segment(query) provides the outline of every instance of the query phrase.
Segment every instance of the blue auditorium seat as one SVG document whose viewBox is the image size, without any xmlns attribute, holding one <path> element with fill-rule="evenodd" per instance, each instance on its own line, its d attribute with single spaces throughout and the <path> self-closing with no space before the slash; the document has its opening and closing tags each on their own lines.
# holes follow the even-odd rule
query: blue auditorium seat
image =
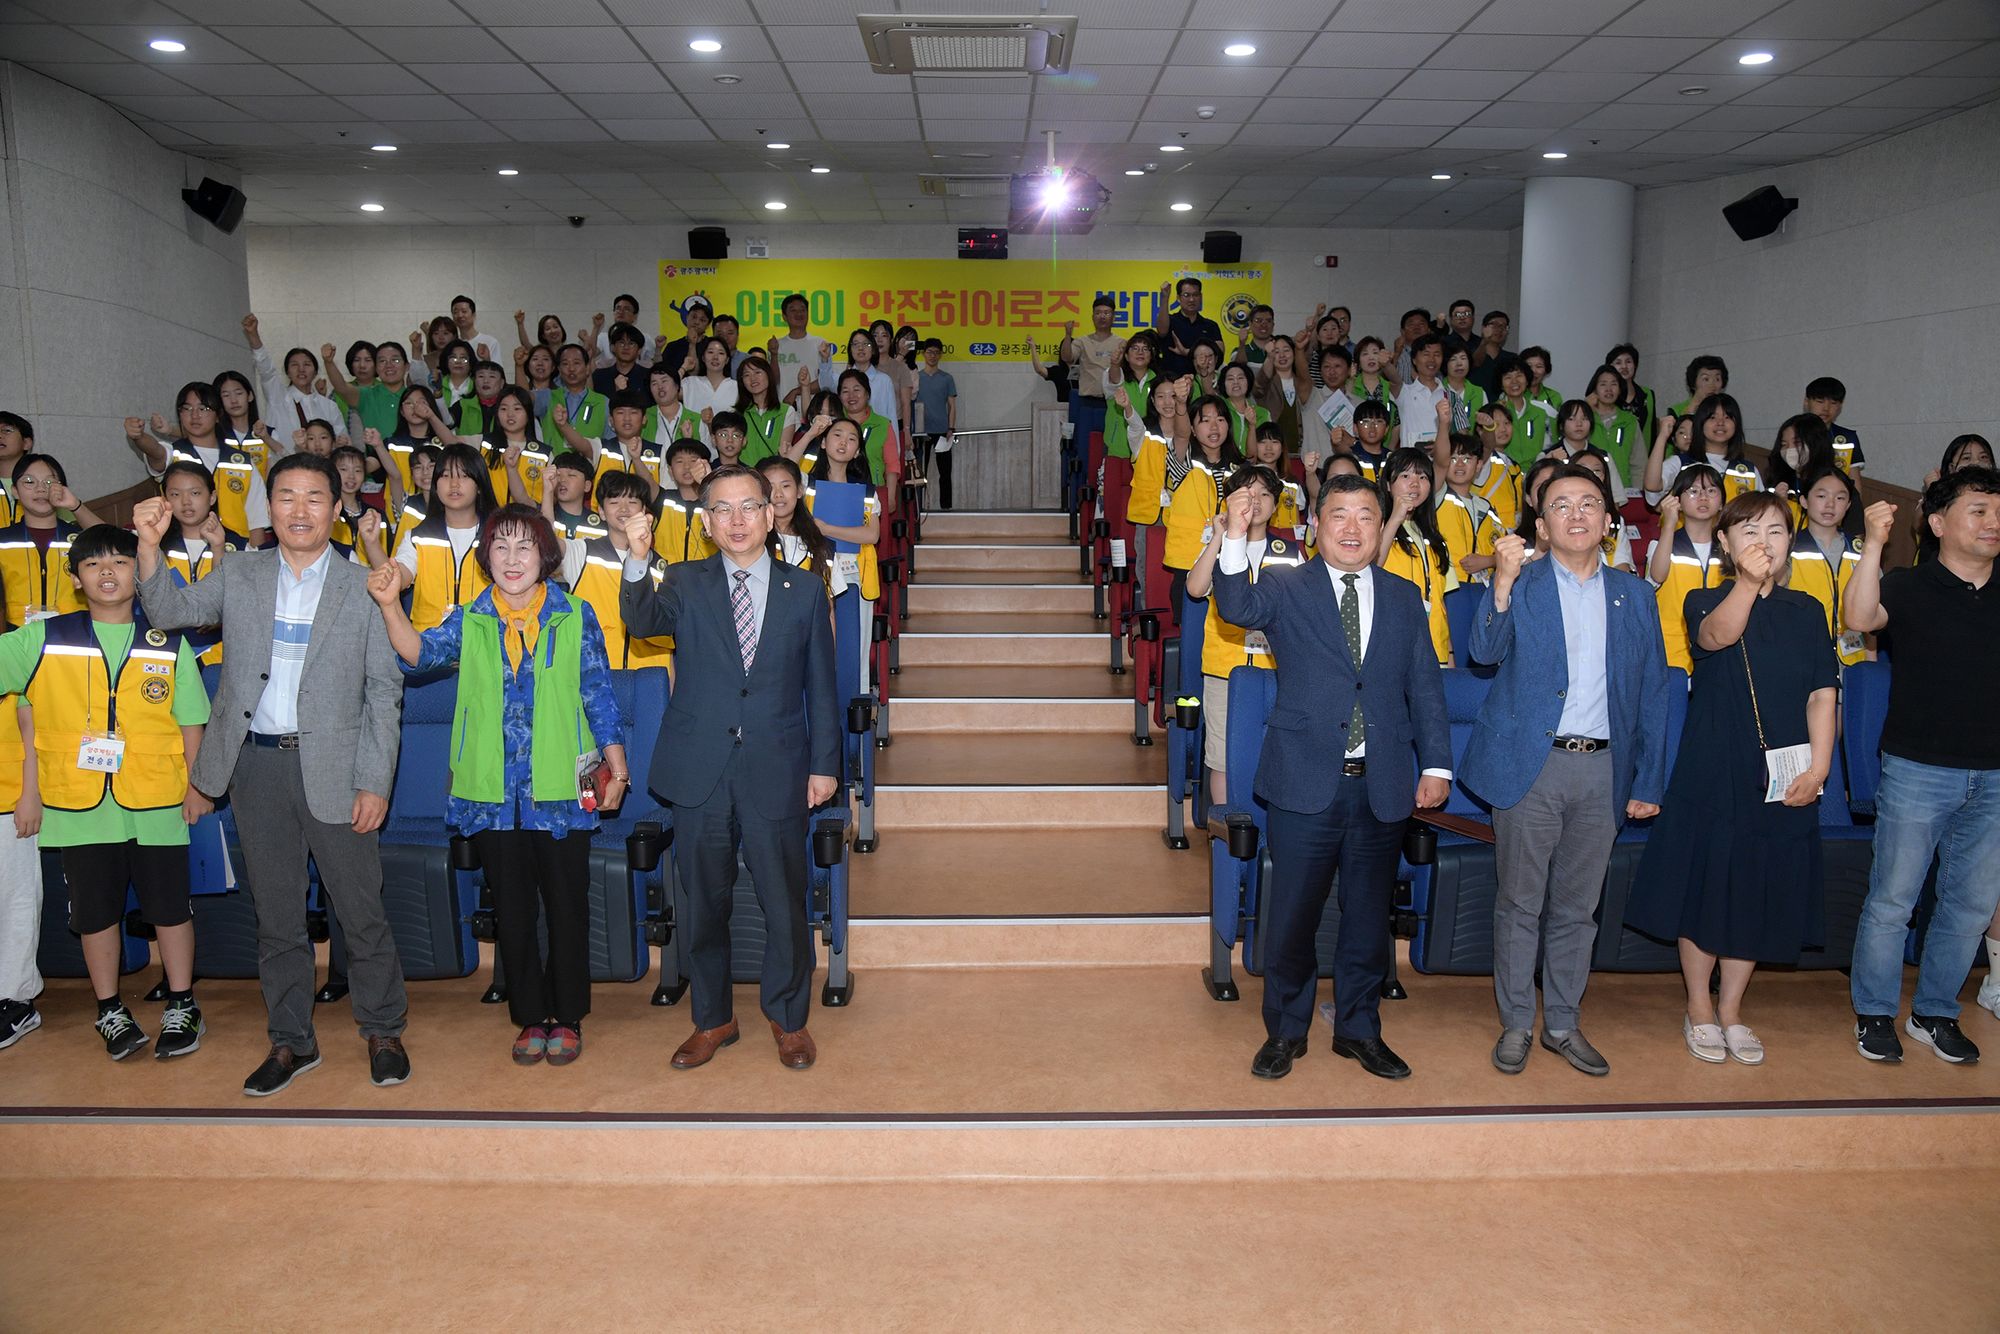
<svg viewBox="0 0 2000 1334">
<path fill-rule="evenodd" d="M 1462 667 L 1472 666 L 1467 652 L 1471 639 L 1473 621 L 1482 597 L 1486 590 L 1486 585 L 1478 583 L 1464 583 L 1443 594 L 1449 637 L 1457 659 Z"/>
</svg>

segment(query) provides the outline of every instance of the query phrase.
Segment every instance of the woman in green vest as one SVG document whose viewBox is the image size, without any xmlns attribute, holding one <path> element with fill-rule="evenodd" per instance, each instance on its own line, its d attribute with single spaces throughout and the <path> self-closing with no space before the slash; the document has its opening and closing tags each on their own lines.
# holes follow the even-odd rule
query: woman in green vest
<svg viewBox="0 0 2000 1334">
<path fill-rule="evenodd" d="M 515 1063 L 566 1065 L 581 1055 L 581 1022 L 590 1009 L 589 853 L 600 810 L 616 809 L 630 782 L 623 731 L 600 625 L 589 606 L 568 596 L 556 581 L 566 550 L 542 513 L 517 503 L 492 512 L 483 524 L 475 556 L 492 585 L 435 628 L 419 633 L 402 610 L 395 564 L 384 562 L 370 576 L 368 589 L 382 611 L 390 641 L 411 675 L 458 665 L 458 685 L 452 739 L 446 824 L 472 842 L 494 898 L 498 954 L 505 972 L 511 1016 L 520 1029 L 511 1051 Z M 546 960 L 537 934 L 539 919 L 546 920 Z"/>
<path fill-rule="evenodd" d="M 841 372 L 836 383 L 843 417 L 854 424 L 861 434 L 863 445 L 862 456 L 867 468 L 871 484 L 884 494 L 885 508 L 890 512 L 895 512 L 897 487 L 890 482 L 890 475 L 901 473 L 901 454 L 895 427 L 890 418 L 877 411 L 873 403 L 869 378 L 861 371 L 850 368 Z"/>
<path fill-rule="evenodd" d="M 1622 479 L 1643 475 L 1646 454 L 1651 443 L 1649 434 L 1637 416 L 1623 406 L 1628 393 L 1628 382 L 1623 374 L 1607 363 L 1593 372 L 1585 400 L 1593 411 L 1589 443 L 1601 450 L 1611 459 Z"/>
<path fill-rule="evenodd" d="M 1150 387 L 1158 375 L 1154 367 L 1158 350 L 1157 339 L 1150 330 L 1142 330 L 1128 340 L 1112 370 L 1107 373 L 1107 392 L 1121 384 L 1125 386 L 1129 400 L 1136 404 L 1148 403 L 1151 397 Z M 1133 444 L 1129 437 L 1127 421 L 1123 413 L 1106 413 L 1102 439 L 1106 456 L 1129 459 L 1133 457 Z M 1079 442 L 1079 450 L 1087 448 L 1086 442 Z"/>
</svg>

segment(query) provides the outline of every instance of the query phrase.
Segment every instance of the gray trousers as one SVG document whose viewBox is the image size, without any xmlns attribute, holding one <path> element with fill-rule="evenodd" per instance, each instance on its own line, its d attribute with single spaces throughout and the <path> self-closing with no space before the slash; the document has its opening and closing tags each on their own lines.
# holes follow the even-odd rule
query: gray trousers
<svg viewBox="0 0 2000 1334">
<path fill-rule="evenodd" d="M 348 824 L 322 823 L 312 816 L 305 792 L 298 751 L 260 748 L 245 740 L 231 784 L 232 804 L 258 922 L 260 979 L 270 1040 L 302 1054 L 315 1049 L 313 1017 L 316 964 L 306 925 L 308 854 L 317 863 L 322 887 L 345 937 L 352 1010 L 363 1037 L 399 1036 L 405 1028 L 407 1003 L 400 959 L 384 913 L 378 834 L 356 834 Z"/>
<path fill-rule="evenodd" d="M 1541 955 L 1544 1030 L 1562 1032 L 1578 1027 L 1580 1002 L 1588 980 L 1597 930 L 1594 919 L 1617 829 L 1611 808 L 1613 768 L 1611 752 L 1580 753 L 1551 750 L 1533 786 L 1515 807 L 1495 810 L 1497 890 L 1494 918 L 1494 984 L 1503 1028 L 1533 1029 L 1536 1006 L 1534 972 Z"/>
</svg>

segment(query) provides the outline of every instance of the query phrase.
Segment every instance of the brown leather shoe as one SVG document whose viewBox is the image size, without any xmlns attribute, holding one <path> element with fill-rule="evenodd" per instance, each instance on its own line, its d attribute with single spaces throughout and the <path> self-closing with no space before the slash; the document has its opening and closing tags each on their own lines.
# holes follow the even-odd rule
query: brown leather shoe
<svg viewBox="0 0 2000 1334">
<path fill-rule="evenodd" d="M 776 1021 L 769 1021 L 778 1049 L 781 1064 L 791 1070 L 805 1070 L 810 1068 L 816 1060 L 816 1045 L 808 1030 L 803 1027 L 793 1032 L 784 1032 Z"/>
<path fill-rule="evenodd" d="M 695 1030 L 679 1047 L 669 1063 L 676 1069 L 692 1069 L 708 1063 L 720 1049 L 736 1042 L 739 1036 L 739 1024 L 733 1019 L 726 1024 L 717 1028 Z"/>
</svg>

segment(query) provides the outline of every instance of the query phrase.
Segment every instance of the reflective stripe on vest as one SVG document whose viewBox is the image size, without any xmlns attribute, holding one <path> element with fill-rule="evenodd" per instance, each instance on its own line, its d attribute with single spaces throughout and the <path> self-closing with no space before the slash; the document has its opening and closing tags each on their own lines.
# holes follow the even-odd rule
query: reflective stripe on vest
<svg viewBox="0 0 2000 1334">
<path fill-rule="evenodd" d="M 183 738 L 173 712 L 180 634 L 148 628 L 142 610 L 135 606 L 132 645 L 113 682 L 87 612 L 69 613 L 46 622 L 43 652 L 25 691 L 35 717 L 37 771 L 43 803 L 51 809 L 79 811 L 97 808 L 108 790 L 120 806 L 132 811 L 178 807 L 186 796 L 187 778 Z M 77 767 L 83 736 L 114 734 L 125 739 L 124 757 L 116 776 Z"/>
</svg>

